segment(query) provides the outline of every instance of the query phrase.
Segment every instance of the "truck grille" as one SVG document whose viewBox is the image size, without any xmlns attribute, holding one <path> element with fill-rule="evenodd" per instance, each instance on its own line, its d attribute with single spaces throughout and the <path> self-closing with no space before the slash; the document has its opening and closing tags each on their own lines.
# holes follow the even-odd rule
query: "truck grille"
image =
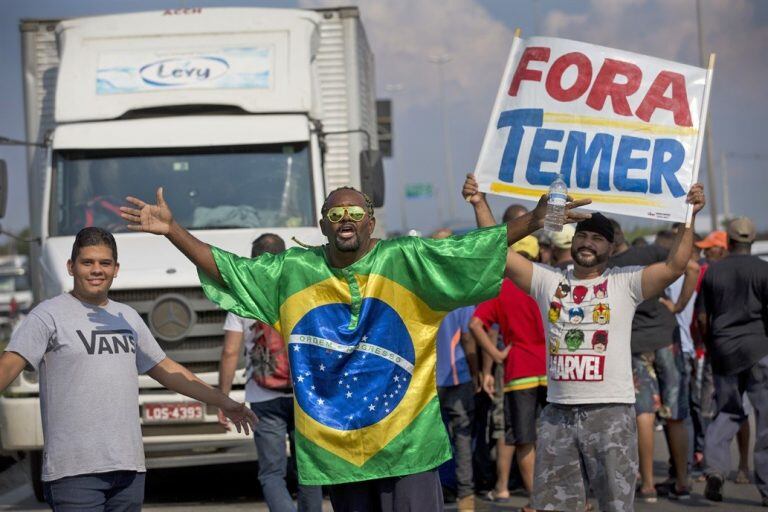
<svg viewBox="0 0 768 512">
<path fill-rule="evenodd" d="M 224 337 L 223 324 L 227 313 L 208 300 L 200 287 L 188 287 L 186 288 L 136 289 L 128 290 L 110 290 L 109 295 L 110 299 L 126 304 L 137 310 L 146 324 L 150 326 L 149 318 L 153 305 L 158 298 L 168 295 L 182 296 L 194 312 L 195 321 L 190 327 L 187 335 L 178 341 L 165 341 L 155 332 L 158 342 L 169 357 L 182 364 L 194 373 L 217 372 Z M 245 365 L 241 356 L 238 366 L 240 369 Z"/>
</svg>

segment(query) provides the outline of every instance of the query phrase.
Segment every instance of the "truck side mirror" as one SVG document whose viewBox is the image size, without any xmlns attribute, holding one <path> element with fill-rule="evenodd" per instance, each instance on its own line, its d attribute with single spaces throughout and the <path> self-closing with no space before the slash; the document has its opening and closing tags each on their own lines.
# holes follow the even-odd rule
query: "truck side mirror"
<svg viewBox="0 0 768 512">
<path fill-rule="evenodd" d="M 7 166 L 5 160 L 0 160 L 0 218 L 3 218 L 5 216 L 7 203 L 8 193 L 8 187 Z"/>
<path fill-rule="evenodd" d="M 384 203 L 385 190 L 383 165 L 381 153 L 377 150 L 364 150 L 360 152 L 360 181 L 362 191 L 371 198 L 375 207 L 382 207 Z"/>
</svg>

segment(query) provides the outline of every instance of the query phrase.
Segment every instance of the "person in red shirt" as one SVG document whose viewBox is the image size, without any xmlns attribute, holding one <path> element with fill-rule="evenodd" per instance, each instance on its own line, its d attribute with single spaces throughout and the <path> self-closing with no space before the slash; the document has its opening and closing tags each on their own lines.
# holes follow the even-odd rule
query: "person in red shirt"
<svg viewBox="0 0 768 512">
<path fill-rule="evenodd" d="M 483 375 L 487 376 L 484 387 L 489 394 L 493 391 L 493 374 L 489 371 L 493 360 L 497 360 L 500 354 L 485 332 L 494 325 L 498 325 L 505 344 L 509 351 L 504 361 L 504 375 L 503 386 L 504 392 L 505 444 L 513 446 L 525 488 L 530 494 L 532 490 L 535 454 L 534 449 L 536 438 L 536 421 L 546 402 L 547 391 L 546 350 L 543 323 L 538 305 L 535 300 L 521 290 L 510 279 L 504 279 L 499 296 L 479 305 L 470 324 L 470 329 L 488 354 L 484 359 Z M 512 245 L 516 252 L 535 261 L 538 255 L 538 243 L 535 237 L 529 236 Z M 507 491 L 505 482 L 497 482 L 495 493 L 497 498 L 504 498 Z"/>
</svg>

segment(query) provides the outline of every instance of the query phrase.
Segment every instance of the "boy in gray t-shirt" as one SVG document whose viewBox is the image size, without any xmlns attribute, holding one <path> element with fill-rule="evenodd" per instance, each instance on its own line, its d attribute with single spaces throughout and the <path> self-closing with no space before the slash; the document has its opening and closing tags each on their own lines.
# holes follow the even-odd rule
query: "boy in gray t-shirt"
<svg viewBox="0 0 768 512">
<path fill-rule="evenodd" d="M 55 510 L 114 508 L 140 511 L 143 495 L 145 466 L 138 403 L 138 375 L 145 373 L 170 389 L 218 407 L 241 429 L 248 433 L 256 418 L 249 409 L 212 388 L 166 356 L 137 312 L 129 306 L 109 300 L 107 294 L 118 269 L 116 245 L 113 236 L 100 228 L 84 228 L 76 237 L 68 269 L 74 280 L 73 290 L 43 302 L 33 309 L 14 334 L 5 352 L 0 357 L 0 393 L 26 366 L 38 371 L 44 442 L 42 478 L 47 501 Z"/>
</svg>

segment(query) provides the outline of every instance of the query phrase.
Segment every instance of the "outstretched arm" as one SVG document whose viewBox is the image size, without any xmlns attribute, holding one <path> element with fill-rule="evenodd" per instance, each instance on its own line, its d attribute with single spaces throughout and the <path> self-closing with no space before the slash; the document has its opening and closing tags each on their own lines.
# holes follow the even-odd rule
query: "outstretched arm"
<svg viewBox="0 0 768 512">
<path fill-rule="evenodd" d="M 686 201 L 693 206 L 693 215 L 690 228 L 681 227 L 678 232 L 673 246 L 666 261 L 650 265 L 643 270 L 642 277 L 642 288 L 643 298 L 655 297 L 685 272 L 689 262 L 693 244 L 693 238 L 694 222 L 697 214 L 705 204 L 705 197 L 702 184 L 696 183 L 691 187 Z"/>
<path fill-rule="evenodd" d="M 27 363 L 25 359 L 15 352 L 5 351 L 0 356 L 0 394 L 15 380 L 25 367 Z"/>
<path fill-rule="evenodd" d="M 156 193 L 156 204 L 152 205 L 130 195 L 126 200 L 137 208 L 120 207 L 122 218 L 130 223 L 127 227 L 131 230 L 163 235 L 200 269 L 213 279 L 223 283 L 223 282 L 209 245 L 196 238 L 174 220 L 171 211 L 163 197 L 163 190 L 161 186 Z"/>
<path fill-rule="evenodd" d="M 507 242 L 509 246 L 543 227 L 546 214 L 548 196 L 542 194 L 534 210 L 507 222 Z M 466 200 L 474 206 L 478 227 L 486 227 L 495 225 L 492 213 L 486 199 L 485 194 L 479 191 L 474 174 L 470 173 L 466 177 L 462 192 Z M 521 289 L 529 294 L 533 271 L 533 263 L 510 248 L 507 253 L 505 276 L 509 278 Z M 572 200 L 569 196 L 565 211 L 565 223 L 573 223 L 590 218 L 592 214 L 573 209 L 590 204 L 591 199 Z"/>
<path fill-rule="evenodd" d="M 191 372 L 168 357 L 164 359 L 146 373 L 168 389 L 217 407 L 233 422 L 238 432 L 244 431 L 247 436 L 258 420 L 255 414 L 243 404 L 236 402 L 201 380 Z"/>
</svg>

